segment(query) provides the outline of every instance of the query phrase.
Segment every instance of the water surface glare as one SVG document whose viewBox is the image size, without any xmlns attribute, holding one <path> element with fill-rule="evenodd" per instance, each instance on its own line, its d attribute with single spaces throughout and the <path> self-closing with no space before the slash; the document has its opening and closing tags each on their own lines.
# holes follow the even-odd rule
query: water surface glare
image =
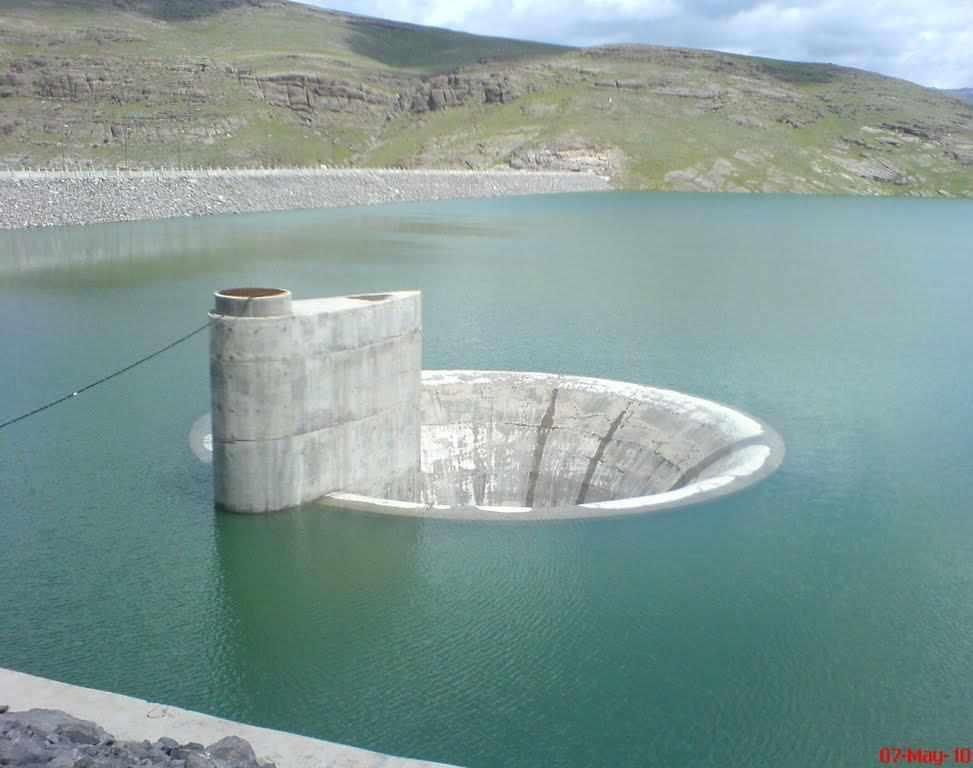
<svg viewBox="0 0 973 768">
<path fill-rule="evenodd" d="M 973 202 L 954 201 L 616 193 L 423 204 L 0 233 L 0 421 L 98 378 L 201 324 L 216 288 L 239 285 L 290 287 L 296 298 L 414 288 L 424 290 L 425 366 L 566 372 L 672 388 L 737 406 L 773 424 L 788 446 L 778 474 L 740 494 L 673 513 L 605 521 L 493 524 L 397 519 L 310 507 L 261 519 L 219 515 L 211 509 L 210 469 L 189 451 L 188 430 L 209 407 L 206 335 L 77 398 L 0 433 L 0 666 L 355 745 L 468 766 L 875 766 L 882 745 L 952 749 L 973 739 L 973 530 L 969 486 L 973 470 L 973 250 L 969 236 Z"/>
</svg>

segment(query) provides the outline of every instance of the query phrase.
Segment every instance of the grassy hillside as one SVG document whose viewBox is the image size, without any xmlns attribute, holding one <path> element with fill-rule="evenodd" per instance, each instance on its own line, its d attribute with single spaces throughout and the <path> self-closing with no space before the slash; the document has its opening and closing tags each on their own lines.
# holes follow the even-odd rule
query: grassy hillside
<svg viewBox="0 0 973 768">
<path fill-rule="evenodd" d="M 701 51 L 633 46 L 582 50 L 477 36 L 319 10 L 281 0 L 0 0 L 0 167 L 76 164 L 97 166 L 335 164 L 473 168 L 566 168 L 602 172 L 627 188 L 973 195 L 973 107 L 946 94 L 866 72 L 825 65 L 791 63 Z"/>
<path fill-rule="evenodd" d="M 944 92 L 965 101 L 973 103 L 973 88 L 963 88 L 961 89 L 948 90 Z"/>
</svg>

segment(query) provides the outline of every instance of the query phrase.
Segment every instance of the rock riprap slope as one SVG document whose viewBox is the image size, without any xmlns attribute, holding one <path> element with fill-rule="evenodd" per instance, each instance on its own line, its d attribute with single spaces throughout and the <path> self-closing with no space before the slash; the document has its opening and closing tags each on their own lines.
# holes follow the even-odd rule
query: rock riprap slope
<svg viewBox="0 0 973 768">
<path fill-rule="evenodd" d="M 245 170 L 96 172 L 0 172 L 0 229 L 83 224 L 193 216 L 381 204 L 385 203 L 569 192 L 609 191 L 609 181 L 597 175 L 560 172 L 473 171 L 443 170 L 315 169 Z"/>
<path fill-rule="evenodd" d="M 93 722 L 78 719 L 58 710 L 33 709 L 19 712 L 0 713 L 0 765 L 22 768 L 45 766 L 52 768 L 129 768 L 133 766 L 150 766 L 162 768 L 274 768 L 274 763 L 258 761 L 250 744 L 242 738 L 230 736 L 208 746 L 194 743 L 181 744 L 175 740 L 163 737 L 154 742 L 119 741 Z"/>
<path fill-rule="evenodd" d="M 331 12 L 277 0 L 0 0 L 0 167 L 14 168 L 69 164 L 100 167 L 319 165 L 576 170 L 610 175 L 617 187 L 644 189 L 946 195 L 973 196 L 973 106 L 949 94 L 867 72 L 830 65 L 784 62 L 713 52 L 644 46 L 577 49 L 482 37 Z"/>
</svg>

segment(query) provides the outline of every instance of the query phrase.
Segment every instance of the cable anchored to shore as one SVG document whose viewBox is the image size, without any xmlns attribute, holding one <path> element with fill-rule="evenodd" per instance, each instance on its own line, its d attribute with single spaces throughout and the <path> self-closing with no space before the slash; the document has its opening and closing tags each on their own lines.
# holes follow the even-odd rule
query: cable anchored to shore
<svg viewBox="0 0 973 768">
<path fill-rule="evenodd" d="M 66 395 L 44 404 L 30 411 L 4 422 L 0 423 L 0 430 L 38 414 L 59 404 L 77 397 L 81 394 L 133 369 L 142 364 L 158 356 L 197 335 L 209 327 L 212 322 L 208 322 L 200 327 L 126 366 L 96 380 Z"/>
</svg>

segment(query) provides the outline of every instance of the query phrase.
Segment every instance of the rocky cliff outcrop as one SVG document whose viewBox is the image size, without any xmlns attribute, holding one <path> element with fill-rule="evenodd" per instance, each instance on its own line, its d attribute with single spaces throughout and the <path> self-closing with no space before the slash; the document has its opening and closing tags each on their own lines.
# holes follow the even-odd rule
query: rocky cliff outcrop
<svg viewBox="0 0 973 768">
<path fill-rule="evenodd" d="M 504 104 L 512 102 L 523 93 L 524 89 L 508 76 L 497 74 L 487 77 L 477 77 L 460 74 L 452 74 L 423 79 L 381 82 L 375 85 L 366 83 L 324 78 L 297 73 L 259 76 L 247 71 L 234 71 L 240 81 L 268 103 L 309 115 L 319 110 L 338 112 L 362 112 L 377 108 L 395 112 L 425 113 L 468 104 Z"/>
<path fill-rule="evenodd" d="M 78 59 L 32 56 L 14 59 L 0 75 L 0 98 L 15 96 L 31 98 L 79 101 L 94 99 L 104 99 L 114 103 L 138 102 L 144 105 L 175 100 L 203 103 L 208 97 L 208 87 L 213 78 L 212 65 L 208 62 L 167 63 L 155 60 L 140 62 L 140 66 L 111 59 L 86 58 Z"/>
<path fill-rule="evenodd" d="M 251 70 L 230 65 L 218 69 L 209 62 L 166 63 L 146 60 L 140 68 L 118 61 L 93 59 L 68 61 L 55 58 L 25 57 L 11 61 L 6 72 L 0 72 L 0 98 L 15 96 L 74 101 L 104 98 L 116 103 L 138 102 L 151 103 L 159 98 L 204 103 L 212 94 L 221 92 L 219 80 L 223 77 L 233 78 L 252 95 L 272 105 L 310 115 L 317 111 L 356 113 L 378 110 L 420 113 L 468 104 L 507 104 L 522 95 L 526 89 L 506 75 L 473 76 L 453 74 L 428 78 L 376 78 L 373 83 L 296 73 L 258 75 Z"/>
<path fill-rule="evenodd" d="M 599 146 L 584 142 L 562 143 L 537 147 L 522 147 L 511 153 L 507 160 L 509 166 L 516 169 L 531 170 L 564 171 L 591 173 L 601 176 L 612 176 L 619 170 L 622 163 L 622 153 L 614 147 Z"/>
<path fill-rule="evenodd" d="M 246 72 L 240 72 L 237 79 L 255 94 L 272 105 L 286 108 L 303 113 L 312 113 L 318 110 L 337 112 L 362 112 L 375 107 L 388 108 L 393 104 L 393 98 L 385 93 L 362 83 L 298 74 L 281 74 L 262 77 Z"/>
<path fill-rule="evenodd" d="M 452 74 L 430 78 L 408 93 L 399 94 L 397 105 L 400 110 L 418 113 L 440 110 L 469 103 L 498 104 L 510 103 L 523 94 L 523 87 L 506 75 L 494 74 L 488 77 L 472 77 L 459 74 Z"/>
</svg>

